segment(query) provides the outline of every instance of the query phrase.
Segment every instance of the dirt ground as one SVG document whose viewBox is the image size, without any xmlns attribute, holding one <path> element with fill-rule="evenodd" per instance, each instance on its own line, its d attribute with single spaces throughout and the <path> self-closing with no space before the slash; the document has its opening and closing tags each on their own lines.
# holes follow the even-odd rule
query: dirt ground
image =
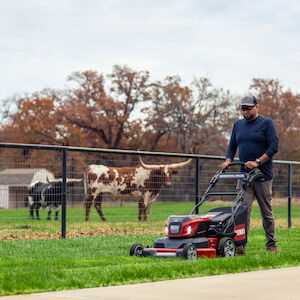
<svg viewBox="0 0 300 300">
<path fill-rule="evenodd" d="M 67 230 L 67 238 L 93 237 L 100 236 L 107 236 L 118 235 L 122 236 L 127 235 L 164 235 L 164 226 L 163 222 L 151 223 L 151 225 L 146 226 L 143 224 L 139 226 L 139 223 L 133 222 L 131 223 L 116 223 L 112 224 L 106 223 L 93 224 L 82 226 L 82 224 L 74 225 Z M 30 229 L 6 230 L 2 230 L 0 233 L 0 240 L 37 240 L 60 239 L 60 232 L 50 232 L 34 231 Z M 285 229 L 288 227 L 287 220 L 281 219 L 276 219 L 276 228 L 281 228 Z M 259 218 L 251 221 L 251 228 L 262 228 L 262 222 Z M 294 218 L 293 223 L 293 227 L 300 227 L 300 220 Z"/>
</svg>

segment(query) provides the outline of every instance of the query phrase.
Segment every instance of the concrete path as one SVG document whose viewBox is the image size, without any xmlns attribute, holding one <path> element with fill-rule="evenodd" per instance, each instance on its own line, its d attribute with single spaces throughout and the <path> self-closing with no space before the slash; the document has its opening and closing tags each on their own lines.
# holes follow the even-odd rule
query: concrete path
<svg viewBox="0 0 300 300">
<path fill-rule="evenodd" d="M 6 297 L 0 297 L 0 300 L 60 300 L 64 299 L 85 300 L 169 300 L 192 300 L 196 299 L 211 300 L 236 300 L 234 299 L 243 300 L 300 300 L 300 266 L 295 268 L 275 269 L 266 271 L 262 271 L 234 274 L 167 281 L 152 283 L 136 284 L 132 285 L 75 290 Z"/>
</svg>

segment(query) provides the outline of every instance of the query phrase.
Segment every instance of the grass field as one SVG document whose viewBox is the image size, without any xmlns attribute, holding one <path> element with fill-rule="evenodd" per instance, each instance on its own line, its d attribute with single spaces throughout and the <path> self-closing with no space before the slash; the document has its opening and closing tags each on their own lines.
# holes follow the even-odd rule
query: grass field
<svg viewBox="0 0 300 300">
<path fill-rule="evenodd" d="M 191 203 L 154 203 L 149 222 L 145 223 L 136 222 L 137 210 L 135 204 L 124 207 L 106 207 L 105 211 L 109 221 L 105 224 L 99 222 L 94 212 L 91 223 L 83 223 L 83 209 L 68 209 L 68 228 L 69 236 L 75 236 L 75 239 L 57 240 L 60 224 L 53 221 L 46 221 L 44 213 L 42 221 L 33 221 L 29 220 L 27 211 L 0 211 L 0 237 L 7 239 L 0 241 L 0 295 L 36 292 L 113 285 L 189 277 L 202 276 L 280 267 L 300 265 L 300 229 L 299 222 L 300 206 L 294 205 L 293 209 L 293 229 L 287 230 L 287 207 L 280 205 L 274 207 L 277 227 L 276 231 L 279 243 L 279 254 L 268 254 L 264 249 L 264 236 L 260 223 L 259 210 L 254 206 L 252 215 L 253 221 L 246 256 L 227 259 L 220 258 L 214 259 L 200 259 L 194 262 L 177 259 L 141 258 L 127 256 L 131 245 L 136 242 L 151 246 L 154 239 L 163 234 L 163 226 L 167 216 L 171 214 L 180 214 L 189 212 Z M 42 239 L 48 237 L 55 238 L 50 240 Z M 25 240 L 29 238 L 34 238 L 37 240 Z M 15 240 L 19 238 L 24 240 Z"/>
</svg>

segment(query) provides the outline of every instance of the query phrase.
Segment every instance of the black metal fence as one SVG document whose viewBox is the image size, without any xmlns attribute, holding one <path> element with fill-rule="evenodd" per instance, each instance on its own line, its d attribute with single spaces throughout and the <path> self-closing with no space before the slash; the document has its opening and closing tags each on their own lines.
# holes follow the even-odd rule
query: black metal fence
<svg viewBox="0 0 300 300">
<path fill-rule="evenodd" d="M 139 162 L 139 157 L 149 164 L 165 164 L 184 159 L 192 159 L 192 163 L 180 171 L 172 180 L 173 184 L 167 188 L 162 189 L 159 195 L 158 201 L 191 201 L 197 204 L 212 175 L 217 171 L 219 163 L 225 158 L 220 156 L 174 153 L 91 148 L 44 145 L 0 143 L 0 209 L 0 214 L 8 209 L 5 215 L 9 223 L 13 223 L 17 215 L 9 214 L 9 208 L 23 208 L 23 213 L 28 210 L 28 187 L 39 181 L 55 180 L 61 182 L 61 200 L 60 237 L 64 239 L 67 235 L 67 223 L 69 219 L 67 207 L 83 207 L 84 189 L 82 181 L 83 172 L 87 165 L 93 163 L 99 165 L 116 166 L 121 167 L 136 166 Z M 294 161 L 277 161 L 274 164 L 273 192 L 275 197 L 286 202 L 288 227 L 292 227 L 292 198 L 296 198 L 300 192 L 300 162 Z M 236 183 L 232 182 L 220 187 L 224 190 L 231 188 Z M 21 228 L 28 225 L 21 223 L 15 228 Z"/>
</svg>

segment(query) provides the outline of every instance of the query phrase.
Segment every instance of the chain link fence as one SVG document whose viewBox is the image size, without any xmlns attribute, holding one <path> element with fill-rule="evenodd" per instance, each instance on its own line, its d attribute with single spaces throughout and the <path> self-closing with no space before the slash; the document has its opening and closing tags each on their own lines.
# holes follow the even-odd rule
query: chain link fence
<svg viewBox="0 0 300 300">
<path fill-rule="evenodd" d="M 211 178 L 218 169 L 223 157 L 201 155 L 104 149 L 96 149 L 72 147 L 19 144 L 7 144 L 1 143 L 0 151 L 0 240 L 19 239 L 51 239 L 125 233 L 127 229 L 137 233 L 143 232 L 145 222 L 138 222 L 139 212 L 141 208 L 140 197 L 136 196 L 140 182 L 132 181 L 133 172 L 142 172 L 144 177 L 144 193 L 149 194 L 148 200 L 153 202 L 149 207 L 148 222 L 152 222 L 153 232 L 162 225 L 162 220 L 170 214 L 188 214 L 200 199 Z M 294 221 L 298 223 L 298 199 L 300 192 L 300 163 L 291 161 L 274 161 L 273 195 L 274 207 L 280 207 L 280 218 L 286 226 L 291 227 Z M 87 222 L 87 192 L 97 195 L 100 190 L 88 190 L 84 175 L 91 164 L 98 170 L 107 170 L 108 177 L 97 178 L 99 184 L 106 187 L 101 199 L 101 207 L 92 202 L 89 219 Z M 222 182 L 218 186 L 218 191 L 230 191 L 235 190 L 236 181 L 231 180 Z M 231 201 L 229 196 L 220 196 L 210 199 L 219 206 L 221 201 Z M 150 173 L 158 165 L 163 169 L 164 173 Z M 122 177 L 117 179 L 113 168 L 117 168 Z M 99 208 L 108 222 L 102 221 L 99 214 Z M 182 167 L 180 163 L 189 160 L 192 160 Z M 130 186 L 130 190 L 126 190 L 125 186 Z M 119 189 L 121 193 L 114 193 Z M 99 205 L 100 199 L 96 198 Z M 131 228 L 127 223 L 132 223 Z"/>
</svg>

